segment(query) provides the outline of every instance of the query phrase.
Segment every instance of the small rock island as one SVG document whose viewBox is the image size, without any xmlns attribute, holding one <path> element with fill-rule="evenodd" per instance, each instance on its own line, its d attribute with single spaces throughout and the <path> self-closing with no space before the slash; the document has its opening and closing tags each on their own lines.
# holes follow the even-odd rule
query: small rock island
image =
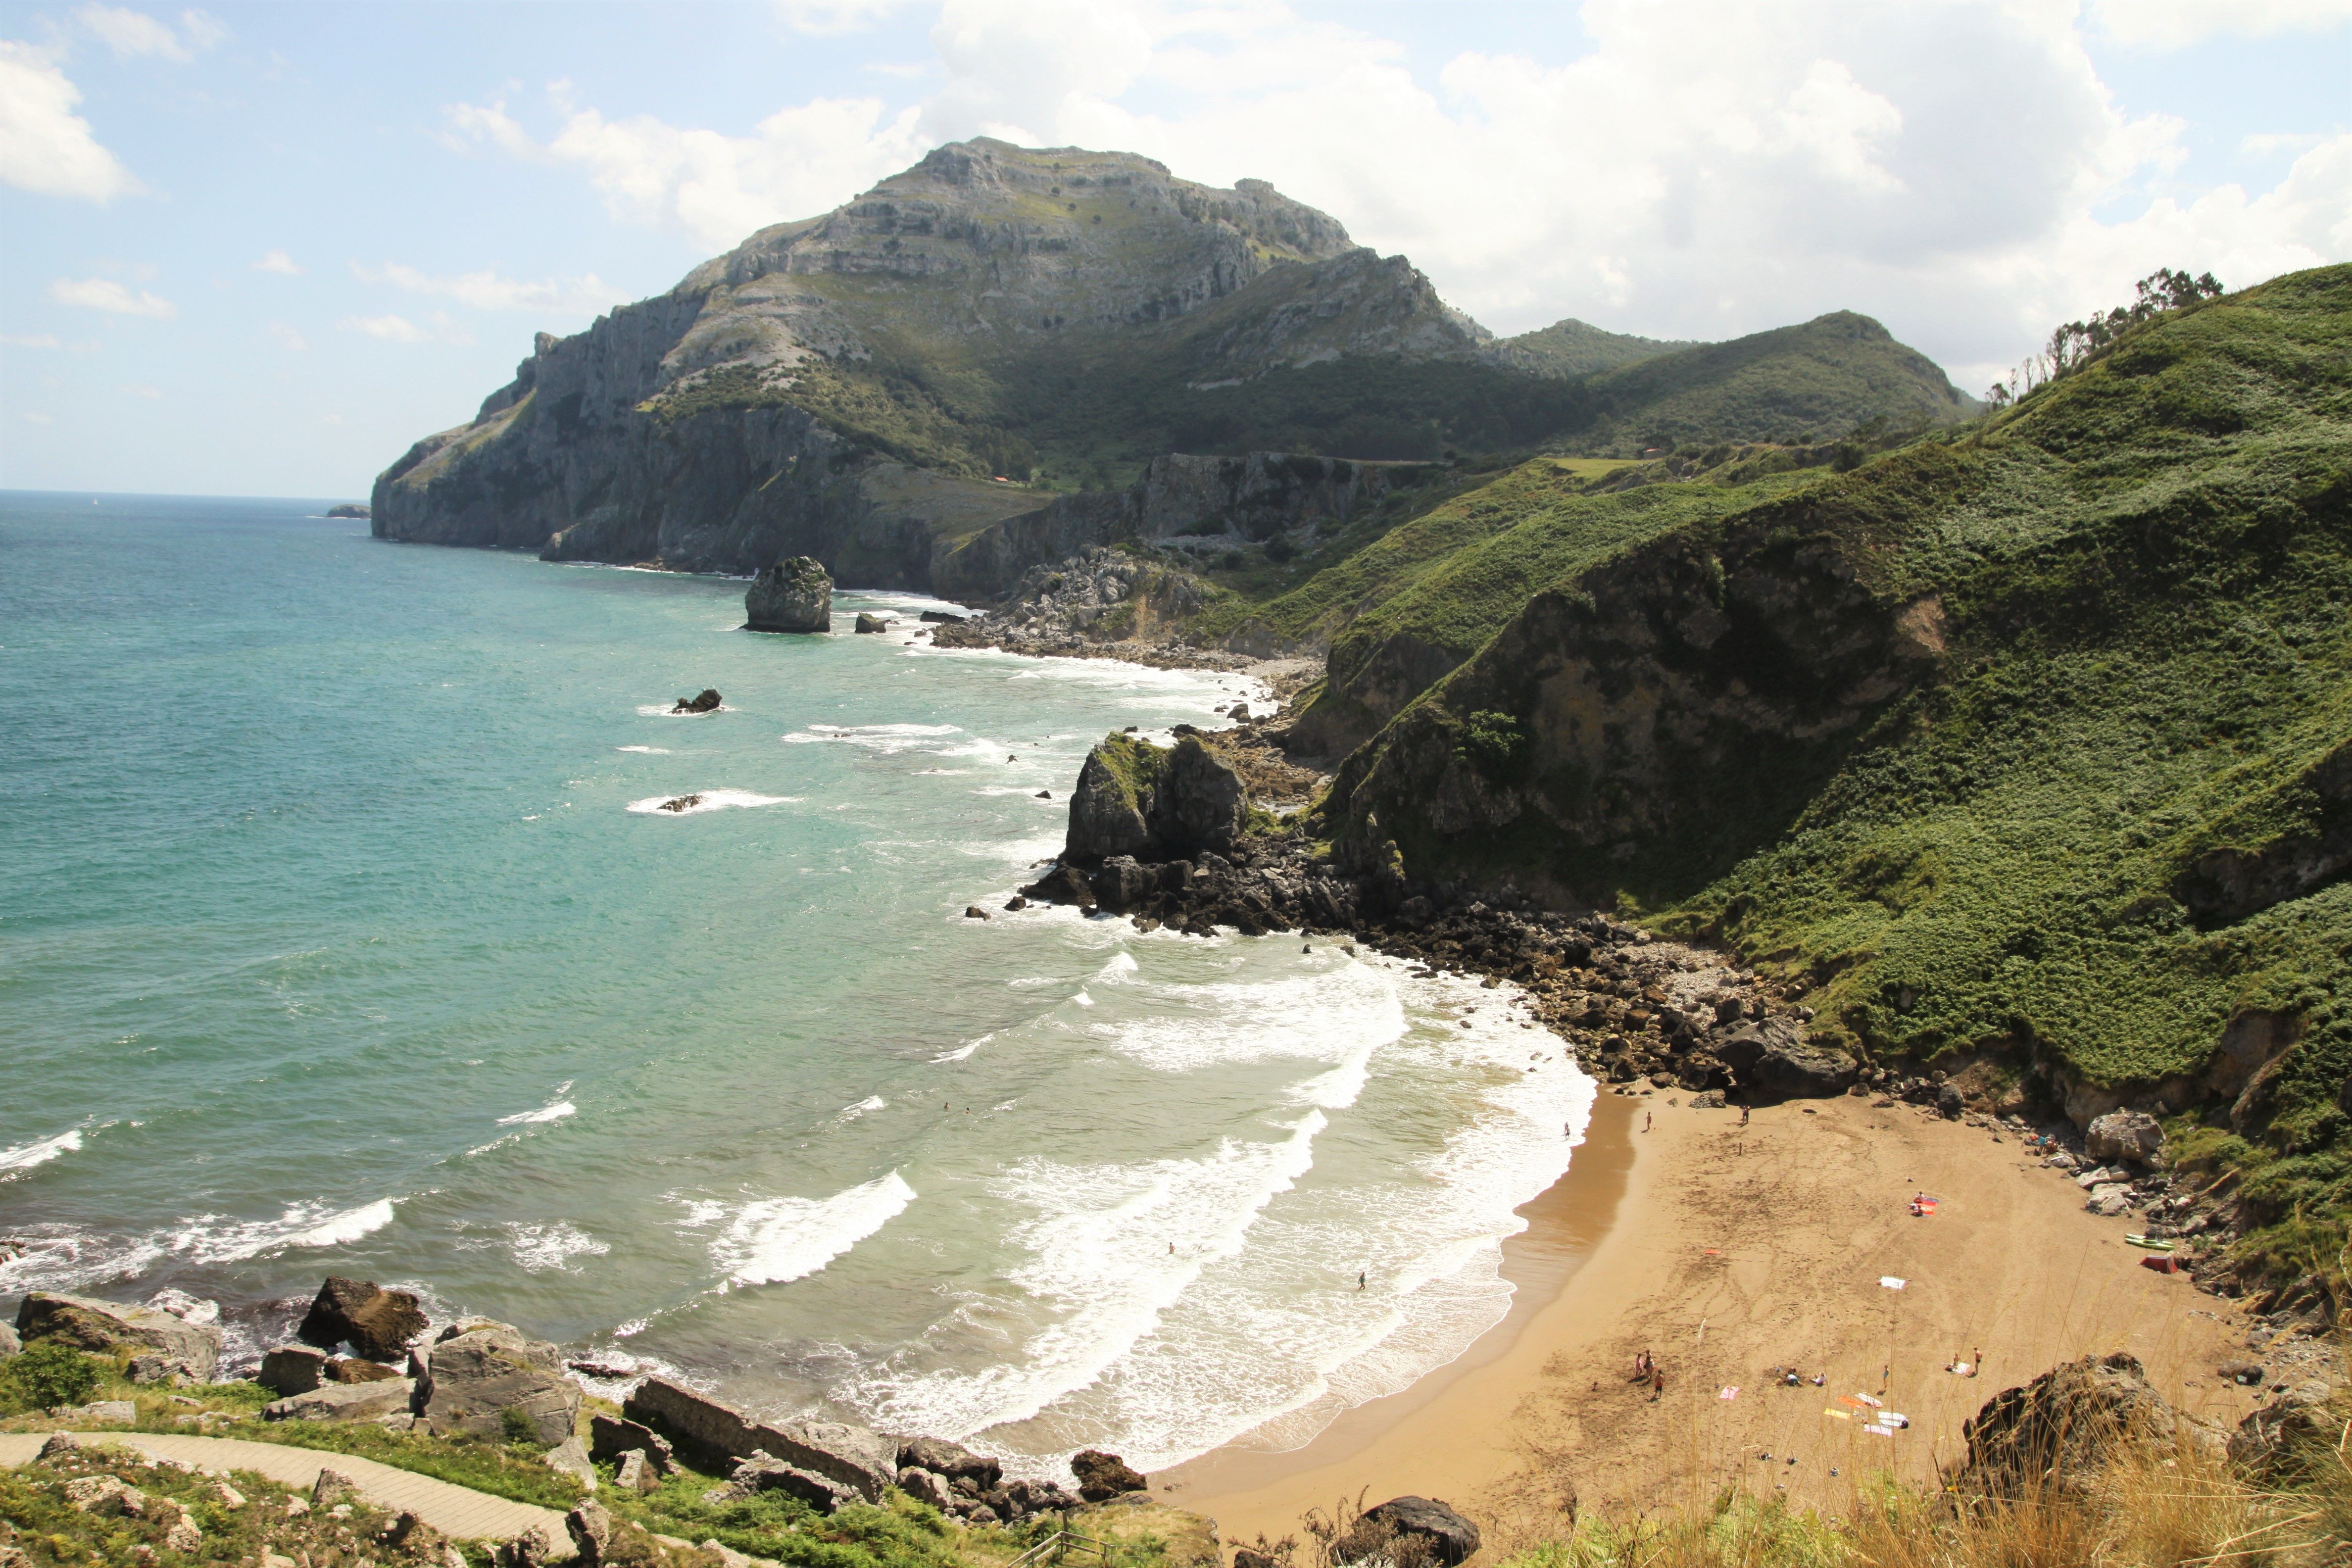
<svg viewBox="0 0 2352 1568">
<path fill-rule="evenodd" d="M 746 594 L 747 629 L 762 632 L 798 633 L 825 633 L 830 631 L 833 581 L 821 564 L 812 557 L 797 556 L 782 560 L 760 573 Z"/>
</svg>

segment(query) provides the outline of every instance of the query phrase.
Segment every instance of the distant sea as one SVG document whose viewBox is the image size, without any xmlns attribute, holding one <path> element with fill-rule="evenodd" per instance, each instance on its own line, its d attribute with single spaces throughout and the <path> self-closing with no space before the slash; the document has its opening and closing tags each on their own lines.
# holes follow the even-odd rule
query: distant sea
<svg viewBox="0 0 2352 1568">
<path fill-rule="evenodd" d="M 913 597 L 837 595 L 837 630 L 862 608 L 908 616 L 898 635 L 788 638 L 741 632 L 743 584 L 378 542 L 315 502 L 0 493 L 0 1300 L 41 1287 L 135 1300 L 173 1286 L 224 1302 L 234 1364 L 249 1365 L 331 1270 L 417 1290 L 434 1313 L 502 1317 L 583 1355 L 630 1356 L 772 1415 L 814 1412 L 971 1441 L 1042 1474 L 1088 1445 L 1157 1468 L 1247 1432 L 1280 1447 L 1456 1356 L 1507 1310 L 1498 1243 L 1567 1164 L 1595 1088 L 1501 993 L 1287 935 L 1189 939 L 1064 910 L 1000 910 L 1062 838 L 1068 795 L 1089 742 L 1111 729 L 1201 723 L 1256 689 L 1236 677 L 912 647 Z M 711 686 L 725 695 L 718 714 L 669 718 L 671 701 Z"/>
</svg>

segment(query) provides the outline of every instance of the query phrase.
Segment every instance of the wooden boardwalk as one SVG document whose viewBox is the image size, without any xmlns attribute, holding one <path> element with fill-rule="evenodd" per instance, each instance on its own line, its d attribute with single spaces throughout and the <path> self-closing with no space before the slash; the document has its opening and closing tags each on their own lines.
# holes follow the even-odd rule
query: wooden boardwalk
<svg viewBox="0 0 2352 1568">
<path fill-rule="evenodd" d="M 536 1525 L 544 1526 L 559 1552 L 569 1555 L 572 1546 L 562 1512 L 505 1500 L 359 1457 L 256 1441 L 120 1430 L 76 1433 L 82 1441 L 121 1444 L 212 1473 L 254 1471 L 274 1481 L 308 1491 L 323 1466 L 349 1477 L 369 1502 L 386 1510 L 410 1511 L 443 1533 L 460 1540 L 509 1540 Z M 19 1467 L 34 1459 L 51 1434 L 0 1434 L 0 1467 Z"/>
</svg>

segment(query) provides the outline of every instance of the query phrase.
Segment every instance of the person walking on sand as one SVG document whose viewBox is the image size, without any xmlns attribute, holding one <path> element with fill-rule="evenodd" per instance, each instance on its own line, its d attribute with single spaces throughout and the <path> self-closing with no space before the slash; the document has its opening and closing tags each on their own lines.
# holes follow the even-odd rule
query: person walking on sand
<svg viewBox="0 0 2352 1568">
<path fill-rule="evenodd" d="M 1360 1271 L 1359 1285 L 1360 1291 L 1365 1290 L 1367 1287 L 1368 1271 Z"/>
<path fill-rule="evenodd" d="M 1654 1112 L 1645 1110 L 1644 1126 L 1643 1130 L 1645 1133 L 1651 1130 Z"/>
<path fill-rule="evenodd" d="M 1750 1123 L 1751 1107 L 1743 1102 L 1741 1109 L 1740 1127 L 1745 1128 Z"/>
<path fill-rule="evenodd" d="M 1652 1390 L 1651 1402 L 1655 1402 L 1662 1397 L 1665 1383 L 1664 1375 L 1662 1369 L 1653 1365 L 1650 1382 Z"/>
</svg>

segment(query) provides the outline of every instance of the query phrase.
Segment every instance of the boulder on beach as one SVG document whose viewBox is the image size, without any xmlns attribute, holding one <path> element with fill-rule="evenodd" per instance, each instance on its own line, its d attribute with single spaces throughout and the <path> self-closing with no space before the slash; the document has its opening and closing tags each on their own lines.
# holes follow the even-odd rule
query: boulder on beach
<svg viewBox="0 0 2352 1568">
<path fill-rule="evenodd" d="M 2092 1158 L 2104 1162 L 2127 1162 L 2143 1166 L 2156 1162 L 2166 1140 L 2162 1125 L 2152 1114 L 2132 1110 L 2117 1110 L 2093 1119 L 2085 1131 L 2085 1149 Z"/>
<path fill-rule="evenodd" d="M 671 714 L 700 714 L 718 710 L 722 705 L 721 694 L 715 689 L 706 689 L 692 698 L 680 697 L 670 710 Z"/>
<path fill-rule="evenodd" d="M 746 593 L 747 629 L 775 633 L 824 633 L 830 631 L 833 582 L 820 563 L 806 555 L 784 559 L 761 572 Z"/>
<path fill-rule="evenodd" d="M 112 1302 L 54 1292 L 34 1291 L 24 1297 L 16 1320 L 16 1335 L 25 1345 L 51 1340 L 84 1352 L 108 1353 L 121 1349 L 160 1355 L 170 1370 L 198 1383 L 212 1383 L 217 1367 L 223 1334 L 215 1323 L 195 1323 L 160 1308 Z"/>
<path fill-rule="evenodd" d="M 328 1351 L 346 1342 L 362 1357 L 377 1362 L 394 1363 L 404 1356 L 408 1343 L 425 1331 L 429 1323 L 414 1293 L 383 1289 L 372 1281 L 354 1280 L 344 1277 L 328 1277 L 297 1331 L 298 1339 Z"/>
</svg>

